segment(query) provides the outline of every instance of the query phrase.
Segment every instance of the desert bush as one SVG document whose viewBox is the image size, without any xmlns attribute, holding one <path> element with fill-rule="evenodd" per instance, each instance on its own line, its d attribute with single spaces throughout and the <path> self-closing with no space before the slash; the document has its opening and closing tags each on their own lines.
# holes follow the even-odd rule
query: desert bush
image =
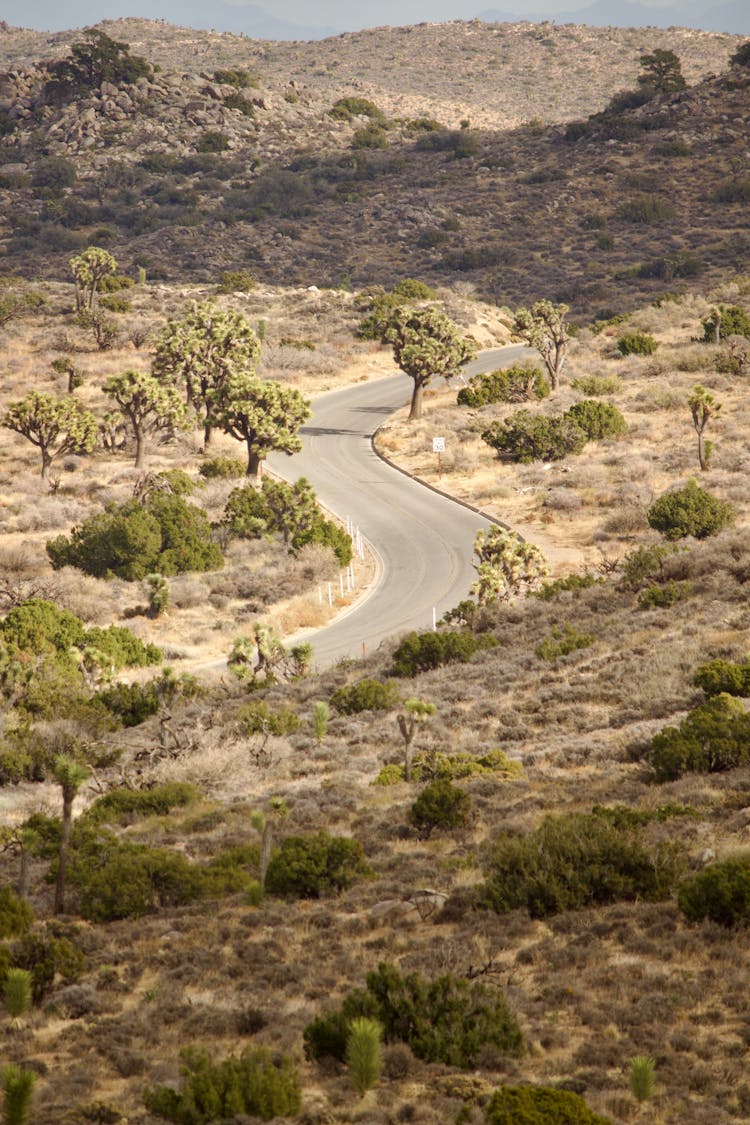
<svg viewBox="0 0 750 1125">
<path fill-rule="evenodd" d="M 353 552 L 351 537 L 345 530 L 324 517 L 312 487 L 303 476 L 293 484 L 268 478 L 264 478 L 260 491 L 249 485 L 234 488 L 228 499 L 224 511 L 223 524 L 235 536 L 251 539 L 266 535 L 279 534 L 290 551 L 296 552 L 309 543 L 331 547 L 341 567 L 351 562 Z"/>
<path fill-rule="evenodd" d="M 152 680 L 145 684 L 133 683 L 118 683 L 97 693 L 95 698 L 125 727 L 133 727 L 139 725 L 158 711 L 160 702 L 156 682 Z"/>
<path fill-rule="evenodd" d="M 482 440 L 497 452 L 501 459 L 522 463 L 559 460 L 570 454 L 580 453 L 586 444 L 586 435 L 576 423 L 565 415 L 550 417 L 534 415 L 525 409 L 511 415 L 503 421 L 495 421 L 481 436 Z"/>
<path fill-rule="evenodd" d="M 32 909 L 26 901 L 17 897 L 9 886 L 2 886 L 0 890 L 0 939 L 17 936 L 27 932 L 34 920 L 34 914 Z"/>
<path fill-rule="evenodd" d="M 435 300 L 437 295 L 435 290 L 426 283 L 418 279 L 410 278 L 405 278 L 394 285 L 391 291 L 391 295 L 403 301 L 412 301 Z"/>
<path fill-rule="evenodd" d="M 732 203 L 746 203 L 750 201 L 750 177 L 744 176 L 735 176 L 717 186 L 714 193 L 714 197 L 717 202 Z"/>
<path fill-rule="evenodd" d="M 444 779 L 453 780 L 478 776 L 496 775 L 510 780 L 524 775 L 521 763 L 508 758 L 502 750 L 495 749 L 481 755 L 475 755 L 464 752 L 446 754 L 433 750 L 419 752 L 415 755 L 412 768 L 412 780 L 424 782 L 433 779 Z M 390 763 L 382 768 L 373 783 L 384 786 L 397 784 L 404 780 L 405 770 L 403 763 Z"/>
<path fill-rule="evenodd" d="M 284 1056 L 273 1056 L 266 1048 L 251 1048 L 236 1056 L 230 1056 L 217 1064 L 208 1052 L 186 1047 L 182 1053 L 182 1087 L 179 1092 L 169 1085 L 144 1090 L 144 1103 L 148 1111 L 179 1125 L 206 1125 L 212 1121 L 236 1119 L 238 1115 L 248 1114 L 266 1121 L 279 1116 L 297 1116 L 301 1105 L 300 1081 L 293 1060 Z"/>
<path fill-rule="evenodd" d="M 623 202 L 617 210 L 617 217 L 628 223 L 635 224 L 644 224 L 659 223 L 674 217 L 675 211 L 672 203 L 653 195 L 642 195 Z"/>
<path fill-rule="evenodd" d="M 463 1068 L 472 1067 L 483 1048 L 488 1045 L 512 1056 L 522 1055 L 524 1047 L 521 1030 L 502 992 L 496 988 L 449 974 L 433 979 L 414 973 L 403 976 L 392 964 L 381 963 L 377 970 L 366 975 L 366 990 L 356 990 L 345 997 L 341 1010 L 317 1018 L 304 1030 L 305 1050 L 309 1057 L 319 1059 L 327 1057 L 344 1058 L 348 1026 L 352 1019 L 362 1016 L 379 1020 L 386 1043 L 402 1042 L 408 1045 L 415 1056 L 428 1062 L 440 1062 Z"/>
<path fill-rule="evenodd" d="M 718 325 L 719 340 L 724 340 L 731 336 L 737 336 L 750 337 L 750 315 L 742 308 L 738 306 L 732 306 L 720 305 L 718 310 L 720 314 Z M 714 313 L 701 323 L 704 330 L 703 342 L 712 343 L 716 341 L 717 318 Z"/>
<path fill-rule="evenodd" d="M 602 376 L 598 375 L 580 375 L 570 381 L 571 388 L 587 396 L 595 397 L 618 393 L 622 388 L 622 381 L 619 376 L 615 375 Z"/>
<path fill-rule="evenodd" d="M 593 634 L 583 634 L 566 622 L 563 627 L 553 627 L 551 635 L 534 648 L 536 657 L 552 662 L 575 651 L 590 647 L 597 640 Z"/>
<path fill-rule="evenodd" d="M 437 668 L 450 663 L 463 663 L 469 660 L 479 651 L 497 646 L 498 641 L 490 635 L 476 636 L 468 632 L 446 631 L 447 632 L 409 633 L 398 645 L 393 655 L 392 675 L 399 677 L 412 677 L 421 672 Z"/>
<path fill-rule="evenodd" d="M 220 455 L 204 461 L 199 467 L 198 472 L 205 480 L 220 479 L 240 479 L 246 475 L 246 464 L 240 459 Z"/>
<path fill-rule="evenodd" d="M 715 659 L 702 664 L 697 668 L 693 678 L 693 684 L 704 691 L 709 698 L 722 694 L 740 697 L 750 697 L 750 662 L 737 663 L 719 659 Z"/>
<path fill-rule="evenodd" d="M 370 100 L 357 96 L 345 96 L 336 101 L 329 112 L 331 116 L 337 119 L 348 121 L 357 116 L 365 116 L 378 123 L 383 124 L 386 119 L 382 111 Z"/>
<path fill-rule="evenodd" d="M 84 971 L 86 963 L 85 955 L 82 948 L 73 940 L 43 931 L 24 935 L 14 948 L 13 962 L 16 967 L 28 971 L 31 975 L 31 993 L 34 1004 L 38 1004 L 51 992 L 58 975 L 69 984 L 78 980 Z"/>
<path fill-rule="evenodd" d="M 613 404 L 587 399 L 575 404 L 567 411 L 565 416 L 573 421 L 586 435 L 589 440 L 599 440 L 609 437 L 621 435 L 627 432 L 627 424 L 621 412 Z"/>
<path fill-rule="evenodd" d="M 106 660 L 115 672 L 127 667 L 145 667 L 160 663 L 163 657 L 163 651 L 152 643 L 145 644 L 128 629 L 124 627 L 112 625 L 105 628 L 93 627 L 86 631 L 84 639 L 85 646 L 91 646 Z"/>
<path fill-rule="evenodd" d="M 665 560 L 676 548 L 668 548 L 662 545 L 656 544 L 634 548 L 619 561 L 618 568 L 621 578 L 621 584 L 627 589 L 636 592 L 648 586 L 656 581 L 663 580 Z"/>
<path fill-rule="evenodd" d="M 292 733 L 300 727 L 300 719 L 294 711 L 288 708 L 284 708 L 274 711 L 263 701 L 249 703 L 242 706 L 237 713 L 237 721 L 241 735 L 250 736 L 256 734 L 270 734 L 280 737 Z"/>
<path fill-rule="evenodd" d="M 535 399 L 540 400 L 549 396 L 550 392 L 549 380 L 540 368 L 518 364 L 508 368 L 479 374 L 472 377 L 467 384 L 458 391 L 457 404 L 477 408 L 497 402 L 517 403 Z"/>
<path fill-rule="evenodd" d="M 697 539 L 703 539 L 717 534 L 726 527 L 733 526 L 737 513 L 731 504 L 720 500 L 699 486 L 694 478 L 682 488 L 665 493 L 647 510 L 648 524 L 671 541 L 691 536 Z"/>
<path fill-rule="evenodd" d="M 682 881 L 678 888 L 678 906 L 688 920 L 697 922 L 706 919 L 727 927 L 750 924 L 750 852 L 743 852 L 719 862 L 710 864 L 702 870 Z"/>
<path fill-rule="evenodd" d="M 625 334 L 618 338 L 617 345 L 618 350 L 623 356 L 634 355 L 640 355 L 645 356 L 654 354 L 658 347 L 658 343 L 653 337 L 646 333 L 638 331 L 635 331 Z"/>
<path fill-rule="evenodd" d="M 625 900 L 643 899 L 657 901 L 668 897 L 679 869 L 678 853 L 671 844 L 663 843 L 651 848 L 641 840 L 638 830 L 620 827 L 595 814 L 566 814 L 546 817 L 539 828 L 525 836 L 502 832 L 492 843 L 486 863 L 487 878 L 481 896 L 483 902 L 498 913 L 525 907 L 532 917 L 540 918 L 565 910 Z"/>
<path fill-rule="evenodd" d="M 331 704 L 340 714 L 349 715 L 367 711 L 391 710 L 401 702 L 401 696 L 398 687 L 391 681 L 384 682 L 374 679 L 367 678 L 353 684 L 344 686 L 334 691 L 331 697 Z"/>
<path fill-rule="evenodd" d="M 371 121 L 368 125 L 355 131 L 352 137 L 352 149 L 381 149 L 386 147 L 387 141 L 387 136 L 383 127 Z"/>
<path fill-rule="evenodd" d="M 248 293 L 255 287 L 255 280 L 249 272 L 244 270 L 234 270 L 232 271 L 223 271 L 220 275 L 217 291 L 222 294 L 230 294 L 234 292 Z"/>
<path fill-rule="evenodd" d="M 579 1095 L 568 1091 L 546 1087 L 522 1086 L 504 1086 L 493 1094 L 485 1108 L 487 1125 L 611 1125 L 609 1119 L 596 1114 Z"/>
<path fill-rule="evenodd" d="M 603 579 L 590 574 L 583 574 L 573 574 L 544 584 L 537 590 L 532 592 L 532 596 L 544 601 L 554 600 L 561 593 L 569 592 L 576 593 L 580 590 L 589 588 L 603 583 Z"/>
<path fill-rule="evenodd" d="M 170 575 L 191 571 L 202 572 L 221 568 L 223 560 L 220 548 L 212 539 L 210 523 L 202 510 L 173 494 L 155 493 L 143 504 L 134 499 L 123 504 L 111 504 L 102 512 L 86 519 L 67 536 L 63 535 L 47 542 L 47 552 L 54 568 L 73 566 L 95 577 L 106 578 L 117 576 L 130 581 L 141 580 L 151 573 Z"/>
<path fill-rule="evenodd" d="M 640 609 L 668 608 L 688 598 L 693 593 L 693 587 L 688 583 L 669 580 L 661 585 L 650 585 L 640 591 L 637 599 L 637 603 Z"/>
<path fill-rule="evenodd" d="M 723 692 L 691 710 L 678 727 L 666 727 L 653 737 L 647 757 L 658 781 L 672 781 L 687 772 L 711 773 L 729 770 L 750 761 L 750 715 L 740 701 Z"/>
<path fill-rule="evenodd" d="M 341 892 L 358 880 L 369 876 L 371 871 L 360 843 L 356 840 L 320 833 L 314 836 L 293 836 L 284 840 L 279 851 L 272 856 L 266 874 L 265 888 L 268 893 L 290 898 L 316 898 Z"/>
<path fill-rule="evenodd" d="M 174 808 L 183 807 L 200 798 L 200 791 L 193 785 L 183 782 L 170 781 L 155 786 L 147 790 L 138 790 L 126 788 L 116 788 L 96 799 L 83 815 L 90 822 L 96 824 L 106 823 L 111 824 L 128 825 L 139 818 L 166 815 Z"/>
<path fill-rule="evenodd" d="M 471 812 L 471 798 L 468 793 L 456 786 L 446 777 L 439 777 L 425 786 L 410 808 L 409 820 L 423 836 L 429 836 L 435 829 L 453 829 L 463 826 L 468 822 Z"/>
</svg>

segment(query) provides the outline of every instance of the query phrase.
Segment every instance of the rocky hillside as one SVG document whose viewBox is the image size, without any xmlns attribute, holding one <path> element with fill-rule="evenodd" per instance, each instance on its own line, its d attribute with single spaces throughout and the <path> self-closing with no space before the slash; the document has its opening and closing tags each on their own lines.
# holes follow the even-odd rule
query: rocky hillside
<svg viewBox="0 0 750 1125">
<path fill-rule="evenodd" d="M 6 30 L 6 58 L 27 62 L 0 77 L 0 205 L 5 218 L 0 234 L 8 272 L 35 273 L 52 265 L 64 279 L 70 254 L 91 242 L 107 245 L 129 270 L 142 265 L 153 278 L 213 281 L 222 268 L 248 268 L 271 284 L 363 285 L 415 274 L 443 284 L 463 282 L 494 302 L 511 305 L 546 293 L 567 301 L 583 315 L 621 306 L 704 273 L 710 281 L 745 262 L 745 183 L 741 169 L 748 94 L 748 68 L 725 69 L 733 38 L 677 30 L 670 41 L 682 54 L 685 74 L 700 81 L 688 90 L 572 128 L 560 123 L 601 111 L 616 83 L 635 86 L 639 54 L 657 43 L 657 33 L 457 24 L 368 32 L 313 44 L 263 44 L 140 21 L 105 25 L 132 40 L 131 52 L 162 63 L 131 81 L 98 84 L 62 106 L 48 96 L 49 51 L 62 52 L 65 39 Z M 351 99 L 335 117 L 329 111 L 342 98 Z M 722 74 L 699 78 L 715 66 Z"/>
</svg>

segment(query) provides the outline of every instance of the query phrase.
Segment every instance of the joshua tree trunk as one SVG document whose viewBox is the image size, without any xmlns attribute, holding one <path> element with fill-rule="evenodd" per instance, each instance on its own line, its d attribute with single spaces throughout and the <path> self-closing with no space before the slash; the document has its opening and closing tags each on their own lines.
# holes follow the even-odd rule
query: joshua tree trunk
<svg viewBox="0 0 750 1125">
<path fill-rule="evenodd" d="M 256 486 L 260 487 L 262 476 L 262 459 L 257 451 L 248 444 L 248 459 L 246 475 L 255 479 Z"/>
<path fill-rule="evenodd" d="M 415 378 L 408 420 L 419 420 L 422 415 L 423 398 L 424 390 L 427 380 L 422 381 L 421 379 Z"/>
</svg>

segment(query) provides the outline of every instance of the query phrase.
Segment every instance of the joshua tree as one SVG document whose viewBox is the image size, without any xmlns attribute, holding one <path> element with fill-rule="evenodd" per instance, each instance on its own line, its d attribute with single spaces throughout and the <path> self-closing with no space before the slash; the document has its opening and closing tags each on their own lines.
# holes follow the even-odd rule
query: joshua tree
<svg viewBox="0 0 750 1125">
<path fill-rule="evenodd" d="M 704 439 L 704 433 L 712 417 L 717 417 L 721 410 L 721 405 L 707 389 L 700 385 L 695 385 L 688 401 L 698 439 L 698 456 L 701 470 L 705 471 L 709 468 L 713 443 Z"/>
<path fill-rule="evenodd" d="M 61 755 L 55 760 L 54 775 L 62 790 L 63 805 L 58 867 L 54 901 L 54 911 L 61 914 L 64 910 L 64 898 L 70 837 L 72 826 L 72 806 L 81 785 L 90 775 L 89 769 L 68 757 Z"/>
<path fill-rule="evenodd" d="M 496 525 L 488 531 L 477 532 L 474 544 L 474 551 L 478 561 L 475 565 L 478 577 L 471 590 L 481 606 L 499 600 L 507 600 L 512 597 L 529 591 L 548 573 L 548 568 L 541 552 L 536 546 L 525 541 L 514 531 Z"/>
<path fill-rule="evenodd" d="M 43 480 L 47 480 L 50 468 L 54 460 L 64 455 L 92 451 L 95 447 L 97 439 L 97 424 L 94 415 L 72 396 L 58 397 L 46 393 L 31 391 L 23 400 L 10 404 L 2 418 L 2 425 L 17 432 L 39 448 L 42 458 L 41 475 Z"/>
<path fill-rule="evenodd" d="M 415 698 L 409 698 L 403 705 L 404 711 L 397 716 L 398 726 L 404 742 L 404 779 L 411 782 L 415 739 L 420 726 L 426 722 L 436 711 L 435 705 Z"/>
<path fill-rule="evenodd" d="M 187 407 L 175 387 L 166 386 L 149 373 L 128 370 L 107 380 L 104 386 L 105 393 L 112 397 L 130 424 L 136 444 L 135 467 L 142 468 L 145 461 L 146 441 L 148 434 L 160 431 L 172 432 L 175 428 L 185 428 L 188 423 Z"/>
<path fill-rule="evenodd" d="M 103 278 L 114 273 L 117 267 L 117 263 L 114 257 L 107 251 L 99 247 L 91 246 L 80 254 L 70 259 L 70 266 L 74 276 L 76 287 L 76 309 L 81 310 L 92 310 L 95 304 L 98 288 Z"/>
<path fill-rule="evenodd" d="M 474 355 L 475 347 L 473 342 L 461 336 L 457 326 L 446 316 L 433 308 L 417 309 L 405 306 L 395 310 L 389 320 L 383 339 L 392 344 L 395 363 L 412 379 L 414 384 L 410 408 L 409 421 L 421 418 L 424 390 L 434 376 L 442 376 L 448 379 L 456 375 L 461 367 Z"/>
<path fill-rule="evenodd" d="M 285 386 L 278 382 L 241 375 L 231 377 L 223 389 L 212 397 L 212 416 L 225 432 L 240 441 L 244 441 L 247 449 L 247 475 L 254 478 L 260 484 L 263 462 L 271 452 L 278 451 L 291 455 L 303 448 L 298 433 L 299 428 L 310 416 L 309 402 L 294 388 Z"/>
<path fill-rule="evenodd" d="M 565 361 L 569 337 L 565 317 L 570 308 L 564 304 L 555 305 L 548 300 L 538 300 L 529 309 L 522 307 L 517 310 L 515 315 L 513 329 L 528 345 L 538 351 L 547 370 L 553 390 L 558 388 L 562 369 Z"/>
</svg>

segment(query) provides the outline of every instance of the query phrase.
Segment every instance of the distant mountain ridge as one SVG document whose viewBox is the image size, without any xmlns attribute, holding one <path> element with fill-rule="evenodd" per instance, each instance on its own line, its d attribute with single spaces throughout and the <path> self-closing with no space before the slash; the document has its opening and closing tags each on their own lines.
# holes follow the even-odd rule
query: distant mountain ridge
<svg viewBox="0 0 750 1125">
<path fill-rule="evenodd" d="M 610 26 L 633 28 L 650 26 L 667 28 L 675 26 L 738 34 L 750 34 L 750 6 L 746 0 L 735 0 L 717 5 L 691 0 L 677 6 L 651 7 L 633 0 L 595 0 L 589 6 L 572 11 L 551 13 L 519 13 L 512 10 L 490 9 L 480 12 L 477 18 L 485 22 L 514 22 L 518 21 L 568 23 L 598 27 Z"/>
<path fill-rule="evenodd" d="M 265 9 L 255 4 L 228 3 L 224 0 L 209 6 L 198 0 L 158 0 L 149 7 L 138 0 L 122 0 L 117 11 L 117 18 L 138 17 L 165 20 L 176 25 L 239 34 L 252 38 L 280 41 L 297 40 L 307 41 L 321 39 L 337 34 L 337 29 L 326 26 L 304 26 L 286 22 L 277 18 Z M 89 0 L 72 0 L 59 8 L 59 15 L 53 25 L 43 30 L 60 31 L 92 25 L 92 6 Z M 3 6 L 2 18 L 6 23 L 21 28 L 28 28 L 29 6 L 22 0 L 8 0 Z"/>
</svg>

